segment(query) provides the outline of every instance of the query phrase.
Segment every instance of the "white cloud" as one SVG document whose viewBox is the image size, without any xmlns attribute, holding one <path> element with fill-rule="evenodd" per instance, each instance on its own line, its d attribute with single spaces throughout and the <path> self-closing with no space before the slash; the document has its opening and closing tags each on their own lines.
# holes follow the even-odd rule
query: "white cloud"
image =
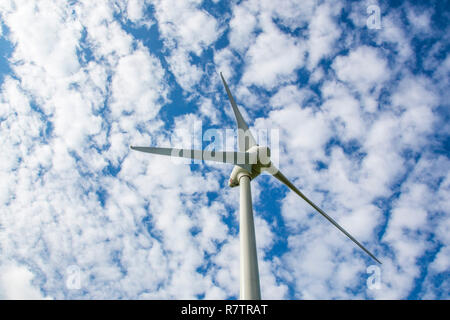
<svg viewBox="0 0 450 320">
<path fill-rule="evenodd" d="M 383 267 L 383 286 L 381 292 L 374 292 L 374 296 L 383 298 L 398 299 L 404 297 L 414 287 L 414 280 L 420 276 L 420 269 L 418 263 L 418 259 L 424 255 L 426 251 L 433 249 L 433 244 L 427 240 L 427 236 L 432 230 L 433 223 L 431 223 L 432 219 L 440 219 L 437 213 L 442 210 L 443 203 L 429 187 L 425 182 L 423 176 L 423 172 L 436 164 L 426 159 L 421 159 L 403 186 L 401 195 L 394 205 L 383 240 L 388 244 L 390 249 L 394 251 L 394 258 Z"/>
<path fill-rule="evenodd" d="M 76 48 L 80 35 L 81 27 L 78 21 L 68 14 L 64 7 L 55 5 L 49 1 L 43 1 L 35 8 L 32 2 L 24 2 L 13 6 L 17 9 L 6 16 L 5 22 L 11 30 L 10 39 L 17 45 L 14 51 L 13 60 L 21 61 L 26 56 L 32 64 L 33 63 L 46 70 L 51 76 L 62 77 L 67 76 L 78 71 L 79 67 L 78 59 L 76 53 Z M 60 28 L 61 21 L 65 23 L 66 28 Z M 31 23 L 23 23 L 23 21 L 28 21 Z"/>
<path fill-rule="evenodd" d="M 217 39 L 220 33 L 217 20 L 203 9 L 199 8 L 201 1 L 178 1 L 174 0 L 168 1 L 162 1 L 158 0 L 153 2 L 155 9 L 155 13 L 158 23 L 159 30 L 166 46 L 170 51 L 168 59 L 170 71 L 175 75 L 177 81 L 184 90 L 192 91 L 194 85 L 198 84 L 202 76 L 202 70 L 190 63 L 190 54 L 201 55 L 203 51 Z"/>
<path fill-rule="evenodd" d="M 167 59 L 167 60 L 171 67 L 171 71 L 175 76 L 179 85 L 185 90 L 192 91 L 194 86 L 199 83 L 202 77 L 203 73 L 201 69 L 194 65 L 190 63 L 190 59 L 188 51 L 182 50 L 173 50 L 171 54 Z"/>
<path fill-rule="evenodd" d="M 334 20 L 335 20 L 341 9 L 341 5 L 338 3 L 329 4 L 325 3 L 316 8 L 314 13 L 314 17 L 308 27 L 309 28 L 308 51 L 308 69 L 313 70 L 322 58 L 329 57 L 334 52 L 335 48 L 334 44 L 339 37 L 341 33 Z"/>
<path fill-rule="evenodd" d="M 215 125 L 220 124 L 219 115 L 219 110 L 216 106 L 211 99 L 206 98 L 202 98 L 200 102 L 200 113 L 205 117 L 210 119 L 211 123 Z"/>
<path fill-rule="evenodd" d="M 49 299 L 40 290 L 40 289 L 33 284 L 34 274 L 24 266 L 12 265 L 3 265 L 0 269 L 0 295 L 2 299 L 13 300 L 32 300 Z"/>
<path fill-rule="evenodd" d="M 231 47 L 241 52 L 246 50 L 254 41 L 254 32 L 257 25 L 257 19 L 255 16 L 255 12 L 253 12 L 246 6 L 247 2 L 240 6 L 234 6 L 233 11 L 233 16 L 230 22 L 230 32 L 229 39 Z"/>
<path fill-rule="evenodd" d="M 128 19 L 139 26 L 144 26 L 149 29 L 154 22 L 153 19 L 148 18 L 145 11 L 147 10 L 150 3 L 150 0 L 129 0 L 124 2 L 123 7 L 126 8 L 126 14 Z"/>
<path fill-rule="evenodd" d="M 303 107 L 301 108 L 307 107 L 306 101 L 314 95 L 312 92 L 306 89 L 299 89 L 294 85 L 288 85 L 281 88 L 277 93 L 272 96 L 270 101 L 270 105 L 277 109 L 281 109 L 285 107 Z"/>
<path fill-rule="evenodd" d="M 410 24 L 415 30 L 421 32 L 428 33 L 432 30 L 430 30 L 431 16 L 433 14 L 432 10 L 427 10 L 416 8 L 410 6 L 406 8 L 407 13 L 407 17 Z"/>
<path fill-rule="evenodd" d="M 122 117 L 122 113 L 134 113 L 144 121 L 155 117 L 159 111 L 160 105 L 158 100 L 162 96 L 166 96 L 166 89 L 164 83 L 164 72 L 158 59 L 150 55 L 147 50 L 140 48 L 129 55 L 124 57 L 119 60 L 112 81 L 112 99 L 111 108 L 112 116 L 117 119 Z"/>
<path fill-rule="evenodd" d="M 381 115 L 377 121 L 374 121 L 370 129 L 367 133 L 367 138 L 364 144 L 364 151 L 368 153 L 362 162 L 362 176 L 364 180 L 364 189 L 370 190 L 371 197 L 389 196 L 390 192 L 390 184 L 396 179 L 400 178 L 405 171 L 404 161 L 401 156 L 398 141 L 398 121 L 391 115 Z"/>
<path fill-rule="evenodd" d="M 269 89 L 281 82 L 296 80 L 295 70 L 303 65 L 304 59 L 304 50 L 298 42 L 293 38 L 281 32 L 274 26 L 270 26 L 262 33 L 258 35 L 254 43 L 247 52 L 245 58 L 247 62 L 248 66 L 245 71 L 242 80 L 245 85 L 249 85 L 253 84 L 265 87 Z"/>
<path fill-rule="evenodd" d="M 298 27 L 303 27 L 314 19 L 314 10 L 317 6 L 317 2 L 313 0 L 305 0 L 300 3 L 294 0 L 289 1 L 285 1 L 277 3 L 270 1 L 265 1 L 265 5 L 273 8 L 275 17 L 281 19 L 282 23 L 288 27 L 293 30 Z"/>
<path fill-rule="evenodd" d="M 354 50 L 352 50 L 348 56 L 338 56 L 333 63 L 333 68 L 336 72 L 338 78 L 343 81 L 348 82 L 350 85 L 355 87 L 364 95 L 368 94 L 371 89 L 375 87 L 379 90 L 385 81 L 389 79 L 389 73 L 387 67 L 387 63 L 381 56 L 380 58 L 379 50 L 373 47 L 361 46 Z"/>
<path fill-rule="evenodd" d="M 226 79 L 230 79 L 235 73 L 233 69 L 233 65 L 237 62 L 237 58 L 229 48 L 224 48 L 214 53 L 214 63 L 216 67 L 216 71 L 221 72 L 222 72 L 224 76 Z M 221 81 L 217 75 L 217 80 L 221 82 Z"/>
<path fill-rule="evenodd" d="M 196 0 L 179 2 L 175 0 L 167 1 L 161 1 L 159 0 L 154 2 L 159 28 L 163 36 L 168 42 L 170 48 L 173 49 L 178 45 L 184 49 L 191 51 L 200 56 L 202 50 L 216 39 L 218 35 L 218 29 L 216 20 L 204 10 L 199 8 L 201 1 Z"/>
<path fill-rule="evenodd" d="M 409 147 L 416 150 L 422 145 L 426 143 L 427 136 L 431 131 L 436 120 L 432 110 L 437 106 L 439 101 L 431 85 L 428 80 L 421 77 L 415 77 L 407 75 L 403 78 L 399 84 L 398 89 L 392 96 L 392 105 L 394 110 L 402 112 L 400 119 L 401 137 L 403 142 Z"/>
<path fill-rule="evenodd" d="M 143 11 L 145 7 L 145 2 L 142 0 L 129 0 L 127 4 L 127 8 L 128 18 L 133 21 L 139 20 L 142 19 L 143 15 Z"/>
<path fill-rule="evenodd" d="M 402 68 L 404 63 L 409 59 L 413 58 L 413 54 L 412 49 L 410 43 L 410 33 L 406 32 L 406 30 L 401 24 L 401 13 L 396 10 L 390 9 L 388 13 L 382 16 L 381 22 L 382 26 L 380 30 L 375 33 L 375 38 L 377 45 L 381 46 L 384 43 L 393 46 L 395 53 L 394 58 L 395 56 L 396 63 L 393 67 L 398 70 Z"/>
<path fill-rule="evenodd" d="M 363 120 L 359 101 L 352 96 L 347 88 L 339 83 L 332 81 L 324 83 L 322 92 L 326 100 L 322 107 L 326 110 L 328 117 L 334 120 L 334 124 L 336 128 L 337 134 L 343 141 L 349 141 L 353 139 L 361 139 L 363 130 L 365 124 Z"/>
<path fill-rule="evenodd" d="M 449 247 L 445 247 L 440 250 L 433 261 L 430 267 L 434 271 L 439 273 L 444 272 L 446 272 L 450 267 L 450 249 Z"/>
</svg>

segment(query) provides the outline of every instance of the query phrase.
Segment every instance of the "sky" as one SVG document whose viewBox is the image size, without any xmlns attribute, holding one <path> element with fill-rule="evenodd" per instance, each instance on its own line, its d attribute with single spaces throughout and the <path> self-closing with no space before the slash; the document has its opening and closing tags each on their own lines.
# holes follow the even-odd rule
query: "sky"
<svg viewBox="0 0 450 320">
<path fill-rule="evenodd" d="M 120 0 L 96 1 L 4 0 L 0 1 L 0 259 L 0 299 L 239 299 L 239 188 L 227 187 L 232 166 L 223 164 L 174 162 L 170 158 L 131 151 L 129 145 L 170 147 L 206 147 L 212 142 L 207 132 L 233 132 L 236 123 L 218 72 L 222 72 L 252 132 L 275 132 L 279 169 L 303 192 L 376 255 L 383 265 L 376 263 L 294 193 L 266 174 L 251 181 L 262 299 L 450 299 L 450 85 L 450 3 L 446 1 L 328 1 Z M 232 140 L 218 143 L 232 151 L 235 146 Z"/>
</svg>

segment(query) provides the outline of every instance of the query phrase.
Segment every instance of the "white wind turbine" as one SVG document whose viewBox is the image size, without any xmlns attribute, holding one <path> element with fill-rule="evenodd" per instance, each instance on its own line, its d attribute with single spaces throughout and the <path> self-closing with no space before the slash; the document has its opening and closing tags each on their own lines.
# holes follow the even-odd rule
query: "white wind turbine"
<svg viewBox="0 0 450 320">
<path fill-rule="evenodd" d="M 381 264 L 377 258 L 336 222 L 302 193 L 278 170 L 270 160 L 270 149 L 265 146 L 259 146 L 256 142 L 240 112 L 225 80 L 220 72 L 220 74 L 235 116 L 238 128 L 238 151 L 215 151 L 149 147 L 142 147 L 130 146 L 134 150 L 155 154 L 221 162 L 235 165 L 231 173 L 229 184 L 230 188 L 240 185 L 240 300 L 261 300 L 257 255 L 252 205 L 250 181 L 257 177 L 263 171 L 267 171 L 297 194 L 349 238 L 373 259 Z"/>
</svg>

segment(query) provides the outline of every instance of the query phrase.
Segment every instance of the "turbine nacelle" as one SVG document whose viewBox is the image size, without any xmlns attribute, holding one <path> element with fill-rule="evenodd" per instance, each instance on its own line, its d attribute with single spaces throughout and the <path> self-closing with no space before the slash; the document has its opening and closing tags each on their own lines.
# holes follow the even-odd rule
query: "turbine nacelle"
<svg viewBox="0 0 450 320">
<path fill-rule="evenodd" d="M 265 166 L 270 166 L 271 160 L 270 162 L 271 151 L 269 147 L 265 146 L 255 146 L 251 148 L 246 152 L 255 152 L 257 155 L 257 161 L 258 165 Z"/>
<path fill-rule="evenodd" d="M 240 178 L 244 175 L 248 176 L 252 179 L 256 178 L 264 170 L 273 167 L 271 163 L 270 156 L 271 155 L 270 148 L 266 146 L 261 146 L 255 145 L 242 154 L 242 159 L 238 159 L 238 163 L 234 167 L 231 173 L 228 185 L 231 187 L 235 187 L 239 185 Z"/>
</svg>

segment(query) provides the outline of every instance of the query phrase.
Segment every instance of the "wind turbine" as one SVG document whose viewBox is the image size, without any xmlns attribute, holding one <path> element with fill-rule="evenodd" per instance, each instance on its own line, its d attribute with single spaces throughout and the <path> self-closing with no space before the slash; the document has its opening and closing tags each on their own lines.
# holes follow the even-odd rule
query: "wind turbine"
<svg viewBox="0 0 450 320">
<path fill-rule="evenodd" d="M 216 151 L 150 147 L 143 147 L 129 146 L 133 150 L 155 154 L 221 162 L 235 165 L 231 173 L 229 183 L 230 187 L 240 186 L 240 300 L 257 300 L 261 299 L 254 224 L 253 215 L 250 182 L 264 171 L 270 173 L 309 204 L 318 212 L 342 232 L 379 264 L 382 264 L 376 257 L 328 215 L 311 201 L 286 178 L 274 165 L 270 160 L 270 149 L 265 146 L 259 146 L 250 131 L 240 112 L 225 80 L 221 72 L 220 74 L 237 122 L 238 130 L 238 151 Z"/>
</svg>

